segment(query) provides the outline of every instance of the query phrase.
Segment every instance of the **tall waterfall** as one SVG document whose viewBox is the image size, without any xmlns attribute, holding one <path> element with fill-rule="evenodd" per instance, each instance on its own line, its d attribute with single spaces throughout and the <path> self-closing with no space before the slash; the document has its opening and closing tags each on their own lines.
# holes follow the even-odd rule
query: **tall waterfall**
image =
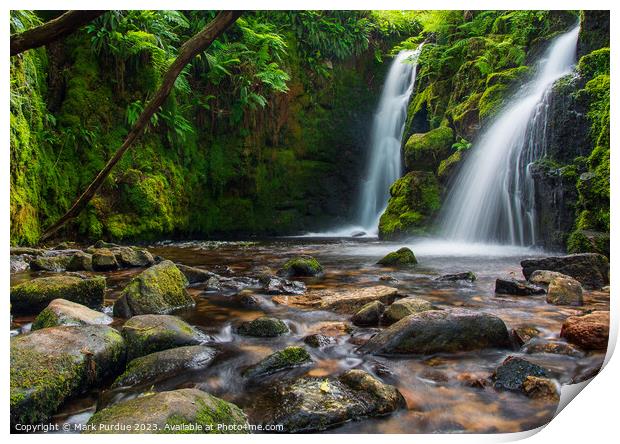
<svg viewBox="0 0 620 444">
<path fill-rule="evenodd" d="M 374 119 L 371 135 L 371 142 L 366 173 L 362 187 L 358 205 L 358 224 L 368 232 L 377 232 L 379 218 L 387 206 L 390 185 L 400 177 L 402 171 L 401 158 L 401 145 L 405 124 L 409 99 L 414 87 L 417 67 L 417 58 L 421 50 L 422 44 L 416 50 L 401 51 L 393 61 L 388 73 L 383 89 L 378 109 Z"/>
<path fill-rule="evenodd" d="M 545 137 L 548 94 L 554 82 L 571 71 L 576 61 L 576 47 L 579 30 L 579 26 L 554 39 L 538 66 L 538 71 L 533 80 L 520 89 L 474 145 L 452 186 L 441 214 L 441 232 L 445 238 L 455 241 L 470 242 L 491 242 L 527 246 L 536 243 L 534 186 L 530 171 L 531 163 L 545 155 Z"/>
</svg>

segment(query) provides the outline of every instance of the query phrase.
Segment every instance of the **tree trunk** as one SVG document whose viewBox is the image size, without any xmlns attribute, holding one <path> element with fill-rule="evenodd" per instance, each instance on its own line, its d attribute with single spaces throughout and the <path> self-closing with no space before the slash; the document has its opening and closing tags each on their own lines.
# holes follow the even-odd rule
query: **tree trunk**
<svg viewBox="0 0 620 444">
<path fill-rule="evenodd" d="M 10 55 L 13 56 L 25 51 L 31 49 L 46 45 L 72 33 L 87 23 L 102 15 L 105 11 L 92 11 L 68 11 L 60 16 L 41 25 L 10 37 Z"/>
<path fill-rule="evenodd" d="M 151 101 L 146 106 L 131 129 L 122 145 L 68 211 L 55 223 L 45 230 L 40 240 L 46 240 L 68 221 L 74 218 L 81 212 L 96 193 L 110 172 L 137 138 L 143 133 L 152 116 L 163 103 L 168 96 L 178 76 L 191 59 L 209 47 L 211 43 L 235 22 L 241 15 L 242 11 L 221 11 L 204 29 L 184 43 L 179 50 L 178 55 L 164 76 L 162 84 Z"/>
</svg>

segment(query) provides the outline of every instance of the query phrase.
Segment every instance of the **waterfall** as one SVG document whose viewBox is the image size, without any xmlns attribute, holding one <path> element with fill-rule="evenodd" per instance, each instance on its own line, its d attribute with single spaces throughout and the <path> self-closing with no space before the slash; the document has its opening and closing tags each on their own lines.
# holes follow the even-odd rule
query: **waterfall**
<svg viewBox="0 0 620 444">
<path fill-rule="evenodd" d="M 416 76 L 417 58 L 421 50 L 422 44 L 415 50 L 401 51 L 392 62 L 384 85 L 377 112 L 374 118 L 366 173 L 364 177 L 358 204 L 358 223 L 366 232 L 377 233 L 379 218 L 386 208 L 389 197 L 389 189 L 392 183 L 399 178 L 402 172 L 401 157 L 401 145 L 407 113 L 407 108 L 410 96 L 413 90 Z"/>
<path fill-rule="evenodd" d="M 578 26 L 554 39 L 539 64 L 537 72 L 533 80 L 524 86 L 509 100 L 507 105 L 473 146 L 455 180 L 452 185 L 440 217 L 440 231 L 446 239 L 463 242 L 490 242 L 526 246 L 536 244 L 536 221 L 533 180 L 530 174 L 531 163 L 545 156 L 548 96 L 553 83 L 572 71 L 576 61 L 576 47 L 579 30 Z"/>
</svg>

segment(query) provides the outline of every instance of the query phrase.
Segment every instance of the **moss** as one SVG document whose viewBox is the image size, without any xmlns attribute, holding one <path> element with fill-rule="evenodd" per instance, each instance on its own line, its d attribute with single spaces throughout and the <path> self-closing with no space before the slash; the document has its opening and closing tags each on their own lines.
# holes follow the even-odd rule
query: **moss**
<svg viewBox="0 0 620 444">
<path fill-rule="evenodd" d="M 455 169 L 460 163 L 463 157 L 462 151 L 456 151 L 446 159 L 442 160 L 438 168 L 437 172 L 437 176 L 439 180 L 443 181 L 447 180 L 451 176 Z"/>
<path fill-rule="evenodd" d="M 323 274 L 324 270 L 322 266 L 317 259 L 311 256 L 305 255 L 289 259 L 278 272 L 279 275 L 291 277 L 298 276 L 319 276 Z"/>
<path fill-rule="evenodd" d="M 36 317 L 32 324 L 32 330 L 37 330 L 56 326 L 60 325 L 60 318 L 55 314 L 53 310 L 46 308 L 40 313 Z"/>
<path fill-rule="evenodd" d="M 440 127 L 426 133 L 420 134 L 414 134 L 409 137 L 404 147 L 405 163 L 409 170 L 426 171 L 435 171 L 443 159 L 449 156 L 451 147 L 453 140 L 453 134 L 451 129 L 447 127 Z"/>
<path fill-rule="evenodd" d="M 603 74 L 609 74 L 610 70 L 610 48 L 601 48 L 590 53 L 584 56 L 579 60 L 578 69 L 580 75 L 587 79 L 592 79 Z"/>
<path fill-rule="evenodd" d="M 247 336 L 264 337 L 275 337 L 290 333 L 289 328 L 282 320 L 275 318 L 264 316 L 256 319 L 250 322 L 244 322 L 237 330 L 239 334 Z"/>
<path fill-rule="evenodd" d="M 377 264 L 385 266 L 409 266 L 417 264 L 417 260 L 413 252 L 407 247 L 403 247 L 396 251 L 392 252 L 388 254 L 377 262 Z"/>
<path fill-rule="evenodd" d="M 263 376 L 275 373 L 279 371 L 292 368 L 311 362 L 311 358 L 308 352 L 303 347 L 291 346 L 270 355 L 256 364 L 250 367 L 243 372 L 243 376 L 254 378 L 254 377 Z"/>
</svg>

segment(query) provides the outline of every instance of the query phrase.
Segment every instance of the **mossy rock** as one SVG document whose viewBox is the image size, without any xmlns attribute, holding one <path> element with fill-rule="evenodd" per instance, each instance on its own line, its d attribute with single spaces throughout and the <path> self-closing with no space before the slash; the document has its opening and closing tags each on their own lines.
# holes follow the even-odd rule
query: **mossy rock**
<svg viewBox="0 0 620 444">
<path fill-rule="evenodd" d="M 440 190 L 438 182 L 434 174 L 429 172 L 413 171 L 398 179 L 390 188 L 390 197 L 386 210 L 380 218 L 379 227 L 379 238 L 387 240 L 394 240 L 413 235 L 425 234 L 428 230 L 432 218 L 440 208 Z"/>
<path fill-rule="evenodd" d="M 187 388 L 167 392 L 151 393 L 113 405 L 97 412 L 90 418 L 88 423 L 95 429 L 87 433 L 246 433 L 248 428 L 247 418 L 243 411 L 235 405 L 194 388 Z M 152 430 L 143 430 L 135 425 L 151 425 Z M 221 429 L 222 426 L 229 426 L 227 430 Z"/>
<path fill-rule="evenodd" d="M 155 352 L 182 346 L 192 345 L 196 345 L 204 342 L 207 338 L 203 333 L 176 316 L 166 315 L 139 315 L 131 318 L 123 325 L 121 332 L 127 344 L 127 352 L 129 360 Z"/>
<path fill-rule="evenodd" d="M 106 325 L 112 323 L 113 319 L 109 316 L 99 311 L 93 310 L 83 305 L 79 304 L 63 299 L 55 299 L 34 319 L 32 326 L 32 331 L 46 328 L 60 326 L 97 325 Z"/>
<path fill-rule="evenodd" d="M 412 134 L 407 141 L 404 148 L 405 164 L 408 171 L 428 171 L 432 172 L 436 171 L 441 161 L 450 155 L 452 143 L 454 138 L 452 129 L 448 127 L 442 126 L 426 133 Z"/>
<path fill-rule="evenodd" d="M 176 309 L 190 307 L 196 304 L 185 288 L 188 283 L 186 278 L 176 266 L 168 259 L 147 269 L 131 280 L 122 292 L 120 298 L 114 303 L 114 315 L 122 317 L 130 317 L 134 315 L 153 314 L 163 314 L 168 313 Z"/>
<path fill-rule="evenodd" d="M 288 260 L 277 273 L 280 277 L 313 277 L 322 276 L 324 272 L 322 265 L 313 256 L 303 255 Z"/>
<path fill-rule="evenodd" d="M 601 48 L 590 53 L 584 56 L 579 60 L 578 67 L 579 73 L 585 78 L 589 80 L 603 74 L 610 74 L 610 48 Z"/>
<path fill-rule="evenodd" d="M 266 357 L 256 364 L 252 365 L 243 372 L 244 377 L 253 378 L 269 375 L 280 371 L 298 367 L 312 362 L 312 358 L 305 348 L 297 346 L 291 346 L 276 352 Z"/>
<path fill-rule="evenodd" d="M 66 270 L 71 258 L 72 257 L 68 255 L 62 254 L 61 255 L 49 256 L 39 256 L 34 259 L 30 262 L 30 268 L 35 271 L 43 271 L 60 272 Z"/>
<path fill-rule="evenodd" d="M 124 267 L 147 267 L 153 265 L 155 261 L 151 253 L 145 249 L 134 247 L 120 247 L 112 250 L 118 263 L 119 264 Z"/>
<path fill-rule="evenodd" d="M 93 270 L 98 271 L 109 271 L 118 269 L 119 265 L 114 254 L 111 250 L 107 249 L 95 249 L 92 254 L 92 264 Z"/>
<path fill-rule="evenodd" d="M 127 366 L 125 372 L 116 379 L 112 385 L 113 390 L 115 388 L 133 386 L 141 386 L 154 383 L 180 374 L 184 372 L 200 369 L 206 367 L 212 362 L 216 355 L 216 351 L 212 348 L 200 345 L 177 347 L 157 352 L 133 359 Z"/>
<path fill-rule="evenodd" d="M 444 184 L 448 182 L 462 162 L 464 156 L 462 151 L 455 151 L 446 159 L 442 160 L 437 170 L 437 176 L 440 182 Z"/>
<path fill-rule="evenodd" d="M 92 262 L 92 255 L 81 251 L 75 253 L 70 259 L 66 267 L 67 271 L 93 271 Z"/>
<path fill-rule="evenodd" d="M 124 367 L 125 357 L 125 344 L 120 334 L 115 330 L 107 326 L 72 326 L 48 328 L 11 338 L 10 353 L 10 393 L 11 425 L 19 424 L 34 424 L 46 422 L 65 400 L 99 384 L 105 379 L 113 376 Z"/>
<path fill-rule="evenodd" d="M 391 267 L 408 266 L 412 266 L 418 263 L 418 262 L 414 254 L 408 247 L 403 247 L 398 250 L 389 253 L 377 262 L 378 265 L 386 266 Z"/>
<path fill-rule="evenodd" d="M 598 253 L 604 255 L 609 258 L 610 254 L 610 237 L 609 233 L 606 233 L 589 230 L 575 230 L 570 234 L 567 245 L 567 252 L 571 254 L 578 253 Z"/>
<path fill-rule="evenodd" d="M 91 308 L 99 308 L 103 305 L 106 285 L 105 278 L 99 277 L 84 279 L 78 276 L 67 275 L 39 278 L 11 287 L 11 309 L 13 313 L 24 314 L 36 314 L 43 310 L 53 299 L 64 299 L 84 305 Z"/>
<path fill-rule="evenodd" d="M 245 322 L 240 325 L 237 331 L 240 334 L 245 336 L 264 337 L 275 337 L 290 333 L 289 327 L 281 320 L 276 318 L 266 316 L 262 316 L 249 322 Z"/>
<path fill-rule="evenodd" d="M 360 326 L 367 326 L 376 325 L 380 322 L 381 317 L 385 310 L 385 305 L 380 301 L 373 301 L 366 304 L 351 318 L 351 322 L 355 325 Z"/>
<path fill-rule="evenodd" d="M 387 308 L 383 316 L 383 320 L 387 323 L 394 323 L 410 315 L 434 309 L 433 305 L 428 301 L 420 298 L 412 297 L 407 297 L 396 301 Z"/>
</svg>

